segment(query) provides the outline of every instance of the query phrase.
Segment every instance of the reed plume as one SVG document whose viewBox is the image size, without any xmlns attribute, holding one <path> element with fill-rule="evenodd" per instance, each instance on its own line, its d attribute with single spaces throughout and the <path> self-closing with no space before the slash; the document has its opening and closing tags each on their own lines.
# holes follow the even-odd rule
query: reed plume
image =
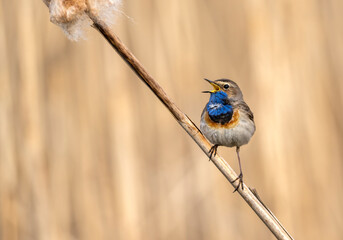
<svg viewBox="0 0 343 240">
<path fill-rule="evenodd" d="M 117 12 L 120 1 L 90 0 L 78 1 L 74 0 L 43 0 L 49 8 L 51 21 L 61 27 L 69 38 L 73 40 L 77 40 L 83 36 L 86 27 L 91 25 L 99 31 L 102 35 L 124 60 L 138 76 L 153 92 L 167 108 L 177 121 L 199 146 L 208 156 L 211 145 L 190 118 L 178 108 L 174 102 L 168 96 L 163 89 L 145 69 L 135 56 L 131 52 L 112 31 L 108 25 L 113 13 Z M 238 192 L 242 197 L 256 213 L 274 235 L 278 239 L 288 240 L 293 239 L 274 215 L 260 199 L 255 190 L 252 190 L 245 185 L 243 189 L 238 188 Z M 215 165 L 236 189 L 237 182 L 233 182 L 237 175 L 226 161 L 217 155 L 211 159 Z"/>
<path fill-rule="evenodd" d="M 121 4 L 121 0 L 43 0 L 45 4 L 49 7 L 50 17 L 51 22 L 61 27 L 64 32 L 69 39 L 76 41 L 80 39 L 85 37 L 85 32 L 92 22 L 88 15 L 90 13 L 103 21 L 110 26 L 114 22 L 115 16 Z"/>
</svg>

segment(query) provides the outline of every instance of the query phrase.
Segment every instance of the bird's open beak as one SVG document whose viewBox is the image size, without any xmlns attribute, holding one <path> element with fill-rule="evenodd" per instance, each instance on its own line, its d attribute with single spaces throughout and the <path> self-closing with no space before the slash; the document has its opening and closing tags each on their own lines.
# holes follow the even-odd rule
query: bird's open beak
<svg viewBox="0 0 343 240">
<path fill-rule="evenodd" d="M 208 79 L 205 78 L 203 79 L 210 83 L 213 87 L 214 89 L 211 91 L 202 91 L 202 93 L 214 93 L 220 90 L 220 86 L 213 81 L 212 81 Z"/>
</svg>

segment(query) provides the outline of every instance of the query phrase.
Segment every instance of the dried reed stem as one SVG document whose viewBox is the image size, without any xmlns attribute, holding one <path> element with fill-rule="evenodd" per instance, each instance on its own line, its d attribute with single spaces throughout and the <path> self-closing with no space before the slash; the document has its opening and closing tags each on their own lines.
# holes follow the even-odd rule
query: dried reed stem
<svg viewBox="0 0 343 240">
<path fill-rule="evenodd" d="M 139 61 L 103 21 L 94 16 L 90 13 L 88 13 L 90 18 L 94 22 L 93 26 L 98 30 L 117 52 L 139 77 L 153 92 L 169 110 L 178 122 L 193 139 L 205 153 L 209 156 L 209 150 L 211 145 L 196 126 L 187 115 L 183 113 L 167 95 L 159 84 L 147 72 Z M 238 191 L 243 198 L 255 212 L 275 236 L 277 239 L 288 240 L 293 239 L 291 236 L 271 212 L 248 187 L 244 184 L 244 191 L 240 187 Z M 233 170 L 226 161 L 217 155 L 216 157 L 212 157 L 212 161 L 215 165 L 230 182 L 237 178 L 237 174 Z M 236 187 L 239 181 L 231 184 Z"/>
</svg>

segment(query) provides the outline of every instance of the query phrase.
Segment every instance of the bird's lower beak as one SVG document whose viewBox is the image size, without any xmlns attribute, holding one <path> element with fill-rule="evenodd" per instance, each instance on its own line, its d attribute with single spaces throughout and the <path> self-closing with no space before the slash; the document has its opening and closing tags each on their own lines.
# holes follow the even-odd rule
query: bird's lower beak
<svg viewBox="0 0 343 240">
<path fill-rule="evenodd" d="M 216 92 L 220 90 L 220 86 L 213 81 L 212 81 L 208 79 L 205 78 L 203 79 L 210 83 L 213 87 L 214 89 L 211 91 L 204 91 L 201 93 L 212 93 Z"/>
</svg>

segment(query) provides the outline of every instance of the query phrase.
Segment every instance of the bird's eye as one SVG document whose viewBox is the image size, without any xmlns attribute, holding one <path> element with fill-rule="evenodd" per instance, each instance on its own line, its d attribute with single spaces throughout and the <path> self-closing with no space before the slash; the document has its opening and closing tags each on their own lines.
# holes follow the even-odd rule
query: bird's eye
<svg viewBox="0 0 343 240">
<path fill-rule="evenodd" d="M 228 89 L 229 88 L 229 84 L 225 84 L 223 87 L 224 89 Z"/>
</svg>

